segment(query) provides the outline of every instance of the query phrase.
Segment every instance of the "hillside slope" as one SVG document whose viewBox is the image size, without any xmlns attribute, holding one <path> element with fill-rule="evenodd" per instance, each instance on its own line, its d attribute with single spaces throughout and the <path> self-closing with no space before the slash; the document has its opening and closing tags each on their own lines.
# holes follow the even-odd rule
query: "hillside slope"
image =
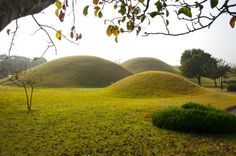
<svg viewBox="0 0 236 156">
<path fill-rule="evenodd" d="M 162 61 L 158 59 L 149 57 L 138 57 L 140 58 L 135 58 L 128 60 L 121 64 L 122 66 L 133 73 L 137 73 L 147 71 L 165 71 L 173 73 L 179 73 L 173 67 Z"/>
<path fill-rule="evenodd" d="M 38 83 L 39 86 L 52 87 L 104 87 L 109 85 L 127 76 L 131 75 L 131 73 L 122 67 L 110 61 L 96 57 L 90 56 L 69 56 L 71 57 L 66 57 L 51 61 L 47 63 L 41 65 L 33 69 L 33 71 L 40 75 L 41 79 L 40 83 Z"/>
<path fill-rule="evenodd" d="M 168 97 L 184 95 L 189 95 L 198 94 L 206 91 L 205 90 L 205 89 L 182 77 L 178 76 L 178 75 L 167 72 L 154 71 L 150 71 L 148 72 L 144 72 L 136 74 L 133 75 L 123 79 L 104 89 L 105 92 L 112 95 L 120 97 L 130 97 L 134 98 L 151 97 Z"/>
</svg>

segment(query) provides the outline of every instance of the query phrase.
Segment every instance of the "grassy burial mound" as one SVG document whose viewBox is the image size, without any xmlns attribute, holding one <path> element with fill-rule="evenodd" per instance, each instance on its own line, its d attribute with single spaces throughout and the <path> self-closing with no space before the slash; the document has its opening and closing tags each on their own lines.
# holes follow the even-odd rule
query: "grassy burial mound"
<svg viewBox="0 0 236 156">
<path fill-rule="evenodd" d="M 175 68 L 171 66 L 164 62 L 160 60 L 155 58 L 145 57 L 140 57 L 138 58 L 131 59 L 127 61 L 126 61 L 123 63 L 121 65 L 128 70 L 134 73 L 137 73 L 147 71 L 167 71 L 173 73 L 178 73 L 178 71 L 174 69 Z"/>
<path fill-rule="evenodd" d="M 96 57 L 88 56 L 73 56 L 69 57 L 66 57 L 51 61 L 47 63 L 41 65 L 33 70 L 41 77 L 41 81 L 38 86 L 53 87 L 91 87 L 104 87 L 109 85 L 127 76 L 132 75 L 129 71 L 118 65 L 110 61 Z"/>
<path fill-rule="evenodd" d="M 189 95 L 198 94 L 206 91 L 205 90 L 205 89 L 184 78 L 174 74 L 168 72 L 154 71 L 147 71 L 149 72 L 144 72 L 136 74 L 133 75 L 123 79 L 106 88 L 105 91 L 106 93 L 121 97 L 141 98 L 142 97 L 168 97 L 184 95 Z"/>
</svg>

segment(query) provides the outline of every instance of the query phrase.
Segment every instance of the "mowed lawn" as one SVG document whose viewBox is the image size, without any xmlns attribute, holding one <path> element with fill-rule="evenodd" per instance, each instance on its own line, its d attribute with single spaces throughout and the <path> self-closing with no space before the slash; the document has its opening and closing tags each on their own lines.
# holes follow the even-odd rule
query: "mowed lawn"
<svg viewBox="0 0 236 156">
<path fill-rule="evenodd" d="M 100 89 L 75 89 L 71 88 L 59 89 L 36 89 L 33 101 L 32 112 L 28 112 L 26 107 L 24 93 L 22 88 L 8 87 L 0 87 L 0 155 L 84 155 L 185 155 L 236 155 L 236 134 L 224 135 L 210 135 L 188 134 L 165 130 L 153 126 L 151 122 L 151 114 L 155 111 L 171 106 L 180 106 L 185 102 L 193 101 L 207 104 L 211 104 L 222 109 L 236 104 L 236 95 L 223 94 L 210 91 L 201 95 L 191 96 L 185 96 L 166 98 L 138 99 L 119 98 L 103 95 Z"/>
</svg>

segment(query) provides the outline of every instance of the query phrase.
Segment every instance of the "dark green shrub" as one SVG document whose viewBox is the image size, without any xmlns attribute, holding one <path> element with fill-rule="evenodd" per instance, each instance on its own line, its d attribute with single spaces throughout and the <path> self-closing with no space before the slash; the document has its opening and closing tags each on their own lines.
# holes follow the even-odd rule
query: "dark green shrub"
<svg viewBox="0 0 236 156">
<path fill-rule="evenodd" d="M 215 111 L 216 109 L 214 107 L 202 105 L 198 103 L 190 102 L 187 103 L 183 105 L 182 104 L 182 108 L 187 109 L 195 109 L 202 110 L 211 111 Z"/>
<path fill-rule="evenodd" d="M 206 110 L 194 109 L 172 108 L 168 108 L 161 111 L 157 112 L 155 112 L 152 116 L 152 120 L 153 124 L 161 128 L 178 131 L 184 132 L 203 133 L 231 133 L 236 132 L 236 117 L 229 113 L 225 111 L 216 111 Z"/>
<path fill-rule="evenodd" d="M 227 89 L 229 91 L 236 91 L 236 84 L 232 85 L 229 85 Z"/>
</svg>

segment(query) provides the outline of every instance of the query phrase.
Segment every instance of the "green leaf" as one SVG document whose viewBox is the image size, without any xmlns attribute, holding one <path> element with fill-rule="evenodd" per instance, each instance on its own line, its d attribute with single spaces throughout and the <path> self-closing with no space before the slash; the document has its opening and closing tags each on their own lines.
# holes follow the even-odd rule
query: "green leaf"
<svg viewBox="0 0 236 156">
<path fill-rule="evenodd" d="M 133 12 L 135 15 L 138 15 L 141 11 L 139 7 L 136 7 Z"/>
<path fill-rule="evenodd" d="M 126 18 L 127 17 L 123 17 L 121 21 L 121 22 L 125 22 Z"/>
<path fill-rule="evenodd" d="M 119 25 L 121 24 L 121 20 L 119 20 L 117 21 Z"/>
<path fill-rule="evenodd" d="M 158 11 L 161 11 L 162 7 L 162 5 L 160 1 L 157 1 L 155 4 L 156 7 Z"/>
<path fill-rule="evenodd" d="M 100 8 L 101 7 L 96 6 L 94 8 L 95 12 L 94 10 L 94 14 L 97 18 Z"/>
<path fill-rule="evenodd" d="M 8 29 L 7 30 L 7 34 L 10 35 L 10 31 L 12 30 Z"/>
<path fill-rule="evenodd" d="M 88 12 L 88 10 L 89 6 L 85 6 L 83 10 L 84 17 L 85 16 L 87 16 Z"/>
<path fill-rule="evenodd" d="M 144 3 L 144 0 L 137 0 L 141 3 Z"/>
<path fill-rule="evenodd" d="M 99 6 L 95 6 L 94 9 L 96 10 L 100 10 L 100 7 Z"/>
<path fill-rule="evenodd" d="M 134 28 L 134 22 L 130 21 L 126 23 L 128 24 L 126 25 L 127 29 L 127 30 L 131 30 L 131 32 Z"/>
<path fill-rule="evenodd" d="M 118 43 L 118 37 L 115 37 L 115 42 Z"/>
<path fill-rule="evenodd" d="M 119 12 L 122 16 L 125 15 L 126 11 L 126 6 L 125 5 L 121 5 Z"/>
<path fill-rule="evenodd" d="M 159 14 L 159 13 L 155 11 L 156 12 L 152 12 L 148 14 L 153 18 Z"/>
<path fill-rule="evenodd" d="M 210 4 L 212 9 L 216 7 L 218 4 L 218 0 L 210 0 Z"/>
<path fill-rule="evenodd" d="M 98 17 L 101 18 L 103 17 L 103 14 L 100 10 L 98 13 Z"/>
<path fill-rule="evenodd" d="M 166 26 L 170 25 L 169 24 L 169 20 L 166 20 Z"/>
<path fill-rule="evenodd" d="M 183 14 L 191 18 L 192 16 L 191 9 L 188 7 L 183 7 L 178 11 L 178 15 L 181 14 Z"/>
<path fill-rule="evenodd" d="M 142 21 L 140 22 L 144 22 L 144 21 L 146 17 L 147 16 L 142 16 L 140 20 Z"/>
<path fill-rule="evenodd" d="M 230 25 L 233 29 L 235 27 L 236 21 L 236 16 L 233 16 L 230 21 Z"/>
<path fill-rule="evenodd" d="M 169 11 L 167 9 L 166 11 L 166 17 L 170 16 L 169 15 Z"/>
</svg>

